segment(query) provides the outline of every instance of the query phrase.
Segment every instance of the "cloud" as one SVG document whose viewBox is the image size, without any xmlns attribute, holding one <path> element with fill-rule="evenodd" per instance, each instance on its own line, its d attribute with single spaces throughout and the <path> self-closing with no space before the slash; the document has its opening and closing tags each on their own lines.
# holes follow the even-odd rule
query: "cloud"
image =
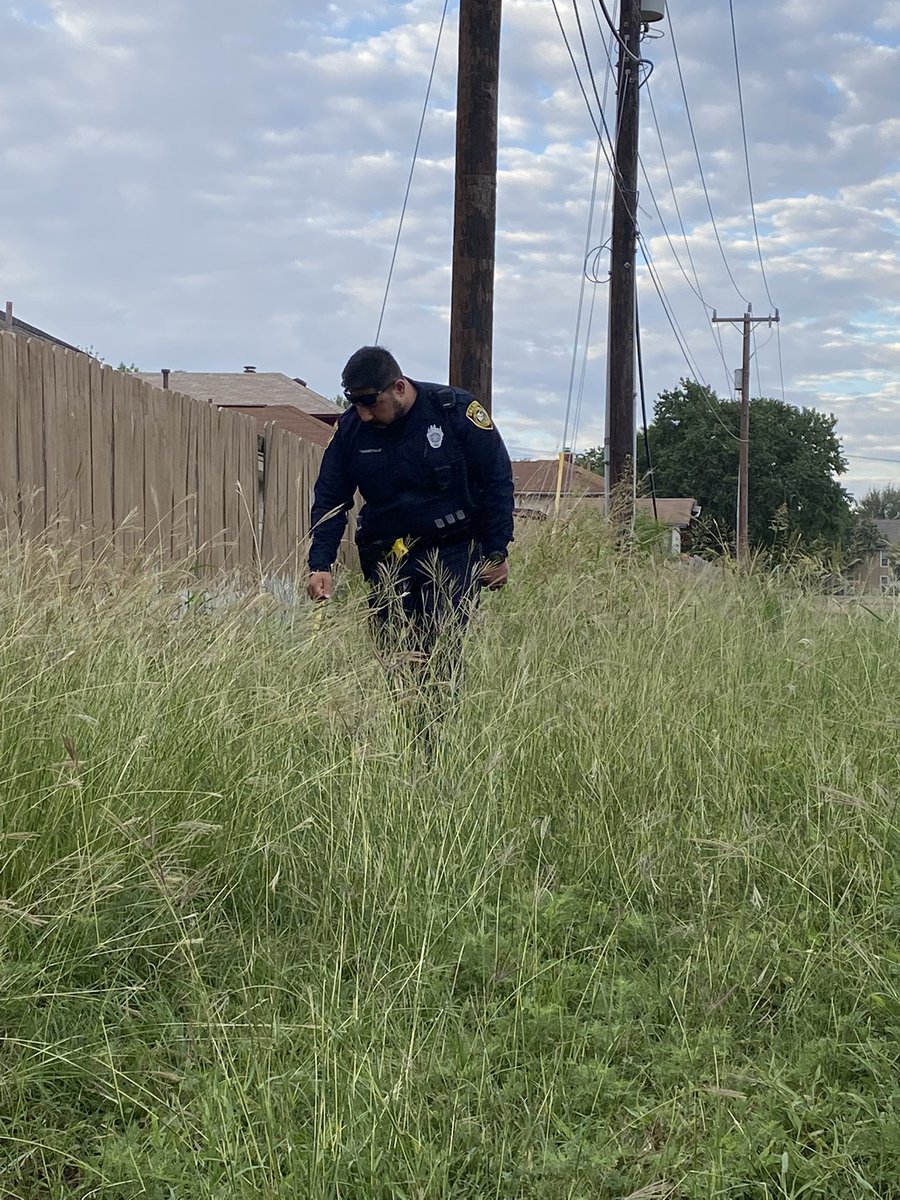
<svg viewBox="0 0 900 1200">
<path fill-rule="evenodd" d="M 375 333 L 440 18 L 439 0 L 396 3 L 265 0 L 244 8 L 200 0 L 161 0 L 151 8 L 131 0 L 21 2 L 0 12 L 0 197 L 4 213 L 0 275 L 22 318 L 141 366 L 226 371 L 247 362 L 300 375 L 332 395 L 347 354 Z M 900 71 L 896 11 L 887 0 L 850 8 L 841 0 L 764 1 L 751 10 L 736 9 L 739 56 L 760 249 L 780 328 L 758 333 L 753 374 L 765 391 L 798 402 L 836 412 L 847 452 L 900 458 L 900 409 L 897 322 Z M 506 0 L 503 26 L 495 335 L 495 412 L 514 448 L 553 451 L 562 434 L 571 379 L 570 418 L 581 396 L 578 445 L 602 440 L 605 381 L 605 285 L 586 282 L 578 346 L 574 345 L 597 142 L 552 10 L 545 0 Z M 642 95 L 640 213 L 642 236 L 689 360 L 723 394 L 741 355 L 737 332 L 709 324 L 710 309 L 725 315 L 770 311 L 751 217 L 727 9 L 703 0 L 687 9 L 677 5 L 642 49 L 656 64 Z M 385 320 L 384 336 L 411 373 L 440 379 L 446 373 L 450 293 L 457 11 L 450 5 Z M 649 275 L 639 258 L 639 292 L 648 401 L 690 370 Z M 612 121 L 606 27 L 589 19 L 584 26 L 597 86 Z M 590 248 L 608 239 L 608 168 L 602 159 Z M 880 466 L 851 456 L 850 487 L 862 487 Z M 579 63 L 584 64 L 570 5 L 559 5 Z M 676 49 L 694 127 L 688 126 Z M 599 250 L 594 264 L 603 279 L 607 255 Z"/>
</svg>

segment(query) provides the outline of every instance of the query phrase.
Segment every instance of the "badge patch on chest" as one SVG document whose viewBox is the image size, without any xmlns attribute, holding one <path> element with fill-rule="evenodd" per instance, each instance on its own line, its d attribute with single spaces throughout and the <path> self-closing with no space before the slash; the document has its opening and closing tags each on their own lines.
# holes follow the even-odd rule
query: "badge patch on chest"
<svg viewBox="0 0 900 1200">
<path fill-rule="evenodd" d="M 473 400 L 466 410 L 466 417 L 474 424 L 481 429 L 485 430 L 489 430 L 493 428 L 493 424 L 490 416 L 479 402 Z"/>
<path fill-rule="evenodd" d="M 442 428 L 436 425 L 430 425 L 427 430 L 426 435 L 429 445 L 434 449 L 439 449 L 443 443 L 444 437 L 444 433 Z"/>
</svg>

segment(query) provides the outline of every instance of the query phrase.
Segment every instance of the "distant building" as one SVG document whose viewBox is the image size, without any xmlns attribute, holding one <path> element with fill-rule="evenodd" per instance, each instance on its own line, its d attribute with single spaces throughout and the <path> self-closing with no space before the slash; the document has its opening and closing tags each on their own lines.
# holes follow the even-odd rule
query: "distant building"
<svg viewBox="0 0 900 1200">
<path fill-rule="evenodd" d="M 269 421 L 289 428 L 300 436 L 326 445 L 331 430 L 326 429 L 323 443 L 322 426 L 335 425 L 343 410 L 331 401 L 312 390 L 303 382 L 279 372 L 257 372 L 255 368 L 247 367 L 242 372 L 222 373 L 203 373 L 179 371 L 163 371 L 155 373 L 140 373 L 138 377 L 148 383 L 215 404 L 219 407 L 243 412 L 253 416 L 261 427 Z"/>
<path fill-rule="evenodd" d="M 550 515 L 554 510 L 559 476 L 559 460 L 555 458 L 538 460 L 517 460 L 512 463 L 516 509 L 523 515 Z M 584 507 L 602 509 L 605 490 L 605 482 L 603 477 L 576 465 L 568 457 L 564 463 L 560 496 L 565 499 L 567 510 L 575 502 Z"/>
<path fill-rule="evenodd" d="M 900 575 L 898 575 L 898 563 L 900 563 L 900 519 L 875 519 L 874 524 L 884 540 L 884 546 L 869 553 L 854 568 L 853 577 L 863 591 L 900 594 Z"/>
<path fill-rule="evenodd" d="M 512 463 L 515 498 L 515 515 L 524 519 L 545 519 L 554 513 L 559 475 L 559 459 L 517 460 Z M 694 498 L 657 497 L 655 512 L 653 499 L 639 497 L 636 502 L 637 511 L 644 513 L 670 528 L 670 544 L 673 553 L 681 553 L 694 520 L 700 515 L 700 508 Z M 564 462 L 560 491 L 561 511 L 570 512 L 575 508 L 600 510 L 604 509 L 605 481 L 603 477 L 568 460 Z"/>
</svg>

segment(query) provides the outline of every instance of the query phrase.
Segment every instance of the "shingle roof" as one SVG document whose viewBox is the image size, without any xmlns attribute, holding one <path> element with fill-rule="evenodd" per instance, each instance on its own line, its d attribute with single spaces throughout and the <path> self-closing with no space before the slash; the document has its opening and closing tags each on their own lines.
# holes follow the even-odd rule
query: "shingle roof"
<svg viewBox="0 0 900 1200">
<path fill-rule="evenodd" d="M 558 459 L 542 460 L 517 460 L 512 463 L 515 494 L 525 496 L 555 496 L 559 469 Z M 604 492 L 604 478 L 595 473 L 567 462 L 563 470 L 562 494 L 568 496 L 602 496 Z"/>
<path fill-rule="evenodd" d="M 13 316 L 11 329 L 4 322 L 0 313 L 0 331 L 11 332 L 27 337 L 33 337 L 56 345 L 69 350 L 79 351 L 79 348 L 68 343 Z"/>
<path fill-rule="evenodd" d="M 206 373 L 171 371 L 169 377 L 169 389 L 200 399 L 228 405 L 287 405 L 306 413 L 336 420 L 342 410 L 324 397 L 280 372 Z M 157 387 L 162 387 L 162 375 L 157 373 L 140 373 L 139 378 Z"/>
<path fill-rule="evenodd" d="M 228 404 L 218 406 L 230 412 L 242 413 L 252 417 L 256 421 L 259 434 L 263 432 L 267 424 L 273 423 L 289 430 L 303 439 L 324 447 L 330 441 L 333 431 L 329 424 L 290 405 L 234 405 Z"/>
<path fill-rule="evenodd" d="M 558 459 L 542 460 L 517 460 L 512 463 L 515 495 L 523 501 L 522 507 L 527 509 L 527 497 L 555 497 L 559 467 Z M 567 462 L 564 466 L 561 496 L 568 498 L 601 498 L 604 494 L 604 478 L 595 473 Z M 656 504 L 657 520 L 668 525 L 689 526 L 695 514 L 696 499 L 688 497 L 657 497 Z M 637 509 L 653 517 L 653 501 L 649 498 L 639 498 L 636 503 Z M 898 523 L 898 540 L 900 540 L 900 520 Z"/>
</svg>

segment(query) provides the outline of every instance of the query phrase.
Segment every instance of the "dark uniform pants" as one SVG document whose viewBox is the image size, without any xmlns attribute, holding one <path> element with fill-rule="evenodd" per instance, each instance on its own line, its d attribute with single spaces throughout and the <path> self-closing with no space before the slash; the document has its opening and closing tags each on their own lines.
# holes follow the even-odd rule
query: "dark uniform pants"
<svg viewBox="0 0 900 1200">
<path fill-rule="evenodd" d="M 477 605 L 480 589 L 478 574 L 482 556 L 479 544 L 469 542 L 429 549 L 414 547 L 399 561 L 389 558 L 373 564 L 366 564 L 365 575 L 370 588 L 369 600 L 377 644 L 388 653 L 407 653 L 419 660 L 438 657 L 452 670 L 459 656 L 463 632 L 470 615 Z"/>
</svg>

